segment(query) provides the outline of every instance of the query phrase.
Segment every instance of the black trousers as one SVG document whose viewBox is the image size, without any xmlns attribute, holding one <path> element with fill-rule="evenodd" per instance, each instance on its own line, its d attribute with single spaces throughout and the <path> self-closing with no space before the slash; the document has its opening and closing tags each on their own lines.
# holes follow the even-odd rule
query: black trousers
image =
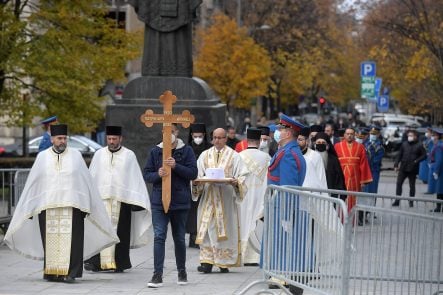
<svg viewBox="0 0 443 295">
<path fill-rule="evenodd" d="M 83 265 L 83 257 L 84 235 L 84 218 L 86 214 L 77 208 L 73 208 L 72 221 L 72 227 L 71 250 L 69 268 L 68 272 L 68 276 L 72 278 L 82 277 Z M 41 236 L 44 250 L 45 258 L 46 256 L 46 211 L 44 210 L 38 215 Z M 49 279 L 59 277 L 65 277 L 61 276 L 44 274 L 44 279 Z"/>
<path fill-rule="evenodd" d="M 406 178 L 408 178 L 409 182 L 409 186 L 410 190 L 409 191 L 409 196 L 414 198 L 415 194 L 415 186 L 417 173 L 415 171 L 411 172 L 410 172 L 399 170 L 396 187 L 396 195 L 401 197 L 402 193 L 402 186 Z"/>
</svg>

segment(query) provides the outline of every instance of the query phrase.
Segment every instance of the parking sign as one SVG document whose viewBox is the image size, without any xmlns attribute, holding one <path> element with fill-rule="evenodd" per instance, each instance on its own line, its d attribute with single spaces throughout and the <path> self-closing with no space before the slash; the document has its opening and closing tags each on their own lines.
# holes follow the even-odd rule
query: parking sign
<svg viewBox="0 0 443 295">
<path fill-rule="evenodd" d="M 365 61 L 361 63 L 361 76 L 364 77 L 375 77 L 376 75 L 376 63 L 374 62 L 369 61 Z"/>
<path fill-rule="evenodd" d="M 377 99 L 377 110 L 380 112 L 387 112 L 389 108 L 389 95 L 379 95 Z"/>
</svg>

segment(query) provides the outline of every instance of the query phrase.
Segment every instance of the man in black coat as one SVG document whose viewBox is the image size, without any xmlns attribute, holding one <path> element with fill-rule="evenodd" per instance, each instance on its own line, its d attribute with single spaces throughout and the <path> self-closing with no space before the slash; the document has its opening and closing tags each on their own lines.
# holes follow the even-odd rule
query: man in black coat
<svg viewBox="0 0 443 295">
<path fill-rule="evenodd" d="M 403 142 L 394 164 L 394 168 L 398 173 L 396 188 L 396 195 L 401 197 L 402 193 L 402 186 L 405 179 L 408 178 L 409 180 L 409 185 L 410 189 L 409 194 L 410 198 L 415 196 L 415 187 L 416 177 L 418 173 L 419 169 L 419 162 L 426 158 L 426 152 L 422 144 L 418 140 L 417 132 L 414 130 L 409 130 L 407 133 L 407 141 Z M 399 200 L 395 200 L 391 206 L 399 206 Z M 413 207 L 413 203 L 414 202 L 410 201 L 408 206 Z"/>
</svg>

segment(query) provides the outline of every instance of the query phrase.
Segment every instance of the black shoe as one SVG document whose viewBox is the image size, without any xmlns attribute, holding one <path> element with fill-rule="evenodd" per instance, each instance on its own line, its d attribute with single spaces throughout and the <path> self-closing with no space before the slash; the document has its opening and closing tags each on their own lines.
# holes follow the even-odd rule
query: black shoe
<svg viewBox="0 0 443 295">
<path fill-rule="evenodd" d="M 434 209 L 429 211 L 432 212 L 439 213 L 443 213 L 443 211 L 441 207 L 439 207 L 441 208 L 437 207 Z"/>
<path fill-rule="evenodd" d="M 244 266 L 252 266 L 255 267 L 260 265 L 257 263 L 244 263 Z"/>
<path fill-rule="evenodd" d="M 203 263 L 198 267 L 197 266 L 197 270 L 200 272 L 205 273 L 211 273 L 212 271 L 212 264 L 207 263 Z"/>
<path fill-rule="evenodd" d="M 290 285 L 289 288 L 289 292 L 290 290 L 291 294 L 296 295 L 302 295 L 304 291 L 302 288 Z"/>
<path fill-rule="evenodd" d="M 75 283 L 75 278 L 69 277 L 71 276 L 66 276 L 63 281 L 63 282 L 68 283 Z"/>
<path fill-rule="evenodd" d="M 400 203 L 399 200 L 395 200 L 392 204 L 393 207 L 398 207 Z"/>
<path fill-rule="evenodd" d="M 413 201 L 409 201 L 409 207 L 412 207 L 410 208 L 414 207 L 414 202 Z"/>
<path fill-rule="evenodd" d="M 122 269 L 118 268 L 114 270 L 114 273 L 122 273 L 125 271 Z"/>
<path fill-rule="evenodd" d="M 178 271 L 178 279 L 177 284 L 181 285 L 185 285 L 188 284 L 187 275 L 187 274 L 185 270 L 182 270 Z"/>
<path fill-rule="evenodd" d="M 152 279 L 148 282 L 147 286 L 151 288 L 157 288 L 163 286 L 162 275 L 162 273 L 154 273 Z"/>
<path fill-rule="evenodd" d="M 229 269 L 228 268 L 224 268 L 220 267 L 220 273 L 229 273 Z"/>
<path fill-rule="evenodd" d="M 91 263 L 84 263 L 84 269 L 88 271 L 99 272 L 101 269 L 95 265 Z"/>
</svg>

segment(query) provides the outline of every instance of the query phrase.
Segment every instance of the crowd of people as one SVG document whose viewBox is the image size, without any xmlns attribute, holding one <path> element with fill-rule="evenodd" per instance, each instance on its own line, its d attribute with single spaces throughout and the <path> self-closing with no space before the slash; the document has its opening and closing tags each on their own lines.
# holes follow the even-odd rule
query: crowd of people
<svg viewBox="0 0 443 295">
<path fill-rule="evenodd" d="M 54 124 L 54 118 L 48 119 L 48 138 L 51 144 L 41 149 L 33 166 L 5 237 L 6 244 L 11 248 L 29 257 L 44 260 L 44 279 L 51 281 L 75 282 L 76 278 L 81 277 L 83 269 L 94 272 L 106 271 L 120 273 L 131 268 L 130 248 L 146 246 L 148 231 L 152 224 L 154 235 L 154 272 L 147 286 L 154 288 L 162 287 L 167 231 L 170 223 L 174 244 L 178 284 L 187 284 L 185 235 L 189 233 L 189 247 L 200 249 L 198 272 L 211 274 L 216 266 L 221 273 L 227 273 L 232 266 L 259 266 L 261 254 L 249 240 L 264 213 L 264 198 L 267 185 L 292 185 L 320 189 L 343 190 L 343 195 L 330 195 L 345 200 L 349 211 L 356 203 L 356 197 L 345 191 L 377 193 L 384 150 L 380 137 L 380 127 L 373 126 L 356 129 L 352 126 L 344 126 L 343 132 L 336 132 L 334 123 L 307 126 L 281 113 L 279 119 L 275 124 L 246 128 L 246 139 L 237 139 L 235 128 L 222 126 L 208 133 L 204 123 L 191 124 L 189 135 L 186 142 L 180 138 L 177 126 L 173 125 L 171 135 L 172 149 L 171 157 L 163 159 L 163 141 L 151 149 L 144 168 L 140 168 L 134 153 L 123 145 L 123 131 L 121 126 L 106 126 L 106 146 L 96 152 L 88 169 L 79 152 L 67 146 L 67 125 Z M 428 193 L 436 193 L 438 199 L 443 199 L 443 129 L 428 129 L 424 140 L 419 140 L 416 130 L 409 130 L 394 164 L 398 173 L 396 194 L 401 197 L 403 181 L 408 177 L 410 187 L 409 196 L 415 196 L 415 183 L 417 174 L 428 186 Z M 171 203 L 165 209 L 162 201 L 162 179 L 171 176 Z M 206 178 L 213 168 L 223 172 L 223 177 L 218 181 Z M 303 289 L 291 286 L 292 294 L 303 294 Z M 146 183 L 152 183 L 152 193 L 148 193 Z M 364 216 L 359 216 L 358 225 L 364 225 Z M 442 212 L 441 204 L 432 211 Z M 399 206 L 399 201 L 395 201 L 391 206 Z"/>
</svg>

